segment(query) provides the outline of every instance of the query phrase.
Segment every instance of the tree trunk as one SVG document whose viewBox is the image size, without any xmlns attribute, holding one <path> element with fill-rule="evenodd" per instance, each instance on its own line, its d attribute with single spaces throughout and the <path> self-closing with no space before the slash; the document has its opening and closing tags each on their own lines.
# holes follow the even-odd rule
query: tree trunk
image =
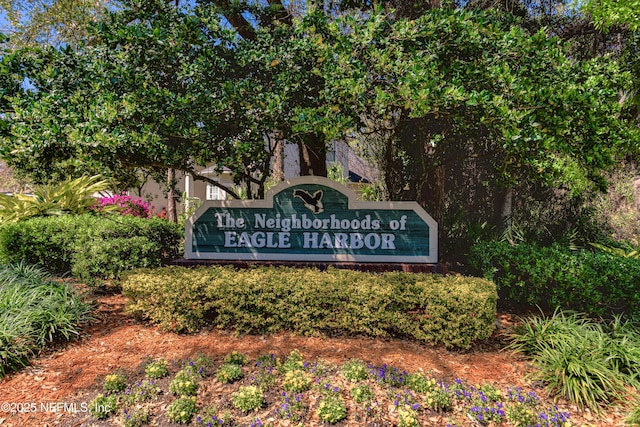
<svg viewBox="0 0 640 427">
<path fill-rule="evenodd" d="M 425 179 L 421 186 L 417 200 L 420 205 L 424 207 L 426 211 L 430 214 L 437 223 L 441 225 L 444 219 L 445 195 L 445 167 L 441 165 L 427 171 Z M 438 228 L 442 231 L 442 225 Z"/>
<path fill-rule="evenodd" d="M 284 152 L 284 142 L 280 137 L 275 143 L 273 155 L 273 170 L 272 174 L 274 180 L 279 181 L 285 181 L 284 160 L 285 155 Z"/>
<path fill-rule="evenodd" d="M 167 216 L 168 220 L 172 222 L 177 223 L 177 214 L 176 203 L 175 186 L 176 182 L 175 177 L 175 170 L 169 167 L 167 175 Z"/>
<path fill-rule="evenodd" d="M 314 133 L 312 134 L 307 134 L 304 138 L 307 140 L 299 142 L 300 164 L 300 176 L 306 176 L 310 175 L 327 177 L 326 154 L 326 149 L 323 135 Z"/>
<path fill-rule="evenodd" d="M 497 190 L 494 205 L 496 221 L 495 222 L 500 231 L 505 231 L 511 227 L 511 223 L 513 200 L 513 187 L 508 187 L 506 188 Z"/>
</svg>

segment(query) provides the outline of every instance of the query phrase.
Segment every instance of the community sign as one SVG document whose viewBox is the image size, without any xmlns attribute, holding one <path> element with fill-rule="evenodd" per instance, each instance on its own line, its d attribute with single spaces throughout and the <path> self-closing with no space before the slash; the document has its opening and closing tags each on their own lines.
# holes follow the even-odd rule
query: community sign
<svg viewBox="0 0 640 427">
<path fill-rule="evenodd" d="M 437 263 L 437 222 L 415 202 L 364 202 L 356 200 L 355 192 L 343 185 L 323 177 L 302 177 L 280 183 L 266 193 L 265 200 L 229 201 L 206 201 L 186 223 L 186 259 L 281 261 L 360 262 L 395 263 Z"/>
</svg>

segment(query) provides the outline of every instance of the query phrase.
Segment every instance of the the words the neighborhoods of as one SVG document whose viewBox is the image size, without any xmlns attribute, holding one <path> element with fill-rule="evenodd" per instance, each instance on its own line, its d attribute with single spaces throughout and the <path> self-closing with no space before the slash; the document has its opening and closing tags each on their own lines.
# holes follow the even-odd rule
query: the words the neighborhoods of
<svg viewBox="0 0 640 427">
<path fill-rule="evenodd" d="M 279 213 L 274 216 L 269 216 L 255 212 L 252 224 L 248 224 L 245 218 L 241 217 L 235 218 L 229 213 L 215 213 L 217 228 L 225 230 L 224 247 L 233 248 L 245 247 L 250 248 L 291 248 L 291 230 L 318 230 L 323 231 L 303 231 L 303 249 L 371 249 L 396 250 L 395 240 L 396 236 L 392 233 L 379 232 L 383 225 L 380 219 L 372 219 L 371 215 L 367 215 L 362 219 L 341 219 L 334 214 L 327 218 L 314 218 L 303 214 L 299 216 L 295 214 L 283 218 Z M 407 229 L 407 215 L 403 215 L 398 219 L 389 220 L 388 228 L 394 231 Z M 241 231 L 250 227 L 252 231 Z"/>
<path fill-rule="evenodd" d="M 90 404 L 87 402 L 74 402 L 52 401 L 45 402 L 4 402 L 0 403 L 0 412 L 9 413 L 33 413 L 37 412 L 58 413 L 64 412 L 69 413 L 85 413 L 90 411 Z M 109 411 L 110 408 L 102 407 L 98 405 L 95 408 L 91 407 L 94 411 Z"/>
</svg>

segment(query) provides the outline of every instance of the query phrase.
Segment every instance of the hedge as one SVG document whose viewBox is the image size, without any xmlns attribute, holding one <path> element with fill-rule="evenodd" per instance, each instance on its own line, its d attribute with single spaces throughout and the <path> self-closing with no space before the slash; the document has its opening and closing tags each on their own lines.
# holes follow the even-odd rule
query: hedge
<svg viewBox="0 0 640 427">
<path fill-rule="evenodd" d="M 128 312 L 175 332 L 194 332 L 207 325 L 234 330 L 240 333 L 273 333 L 286 330 L 305 335 L 330 335 L 343 334 L 382 337 L 408 337 L 421 341 L 453 347 L 468 348 L 474 341 L 488 338 L 494 330 L 497 296 L 495 284 L 482 279 L 457 276 L 399 273 L 374 274 L 332 269 L 327 270 L 262 267 L 245 270 L 235 270 L 230 267 L 202 267 L 193 269 L 184 267 L 166 267 L 158 269 L 140 269 L 125 273 L 121 283 L 123 294 L 129 298 Z"/>
<path fill-rule="evenodd" d="M 558 245 L 547 247 L 541 247 L 534 244 L 518 244 L 513 246 L 505 242 L 486 242 L 474 246 L 471 251 L 469 262 L 477 274 L 495 282 L 501 299 L 508 303 L 531 305 L 537 305 L 546 310 L 551 311 L 557 307 L 579 311 L 594 316 L 610 316 L 617 313 L 623 313 L 632 318 L 640 319 L 640 260 L 613 256 L 605 253 L 592 252 L 584 250 L 572 251 Z"/>
<path fill-rule="evenodd" d="M 0 228 L 0 263 L 13 263 L 24 261 L 30 264 L 37 264 L 54 274 L 63 275 L 70 273 L 74 276 L 90 281 L 94 279 L 117 279 L 122 272 L 133 268 L 160 266 L 166 260 L 174 259 L 178 256 L 183 232 L 180 226 L 158 218 L 149 219 L 117 215 L 66 215 L 34 218 L 16 223 L 3 224 Z"/>
</svg>

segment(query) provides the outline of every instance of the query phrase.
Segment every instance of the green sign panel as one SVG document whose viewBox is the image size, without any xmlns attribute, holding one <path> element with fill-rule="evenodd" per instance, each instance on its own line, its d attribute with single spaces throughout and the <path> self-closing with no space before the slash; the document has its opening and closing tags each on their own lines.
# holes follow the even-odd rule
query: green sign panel
<svg viewBox="0 0 640 427">
<path fill-rule="evenodd" d="M 416 202 L 357 202 L 355 193 L 348 188 L 328 179 L 319 177 L 301 177 L 278 185 L 268 192 L 264 200 L 240 201 L 209 201 L 203 204 L 187 223 L 185 258 L 190 259 L 288 261 L 336 261 L 402 263 L 437 263 L 437 224 Z"/>
</svg>

